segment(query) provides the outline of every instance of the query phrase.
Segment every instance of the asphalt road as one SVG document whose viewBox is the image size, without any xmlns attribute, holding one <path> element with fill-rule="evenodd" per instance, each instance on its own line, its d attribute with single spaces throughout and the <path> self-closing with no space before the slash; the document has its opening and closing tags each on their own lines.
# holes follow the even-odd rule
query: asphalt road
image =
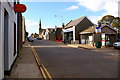
<svg viewBox="0 0 120 80">
<path fill-rule="evenodd" d="M 53 78 L 117 78 L 118 76 L 118 55 L 115 54 L 118 54 L 118 51 L 113 49 L 114 50 L 108 51 L 110 50 L 106 51 L 107 50 L 102 51 L 81 49 L 67 47 L 66 45 L 61 44 L 50 41 L 35 40 L 32 44 L 34 47 L 40 58 L 42 63 L 47 69 L 52 77 Z"/>
</svg>

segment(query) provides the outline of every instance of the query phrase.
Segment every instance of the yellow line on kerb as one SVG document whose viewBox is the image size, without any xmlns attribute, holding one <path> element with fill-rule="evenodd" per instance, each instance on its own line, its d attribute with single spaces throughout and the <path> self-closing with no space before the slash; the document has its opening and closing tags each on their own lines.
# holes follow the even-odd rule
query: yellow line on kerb
<svg viewBox="0 0 120 80">
<path fill-rule="evenodd" d="M 45 67 L 42 65 L 47 74 L 50 79 L 51 80 L 52 80 L 52 78 Z"/>
<path fill-rule="evenodd" d="M 40 67 L 40 69 L 44 79 L 47 80 L 47 78 L 45 74 L 43 69 Z"/>
<path fill-rule="evenodd" d="M 48 71 L 44 66 L 44 65 L 40 63 L 40 60 L 38 56 L 36 51 L 35 50 L 33 46 L 32 45 L 32 48 L 28 43 L 29 47 L 31 47 L 31 48 L 32 51 L 36 61 L 38 65 L 44 79 L 47 80 L 47 77 L 48 76 L 49 79 L 52 80 L 53 80 Z M 46 72 L 46 73 L 45 74 L 45 72 Z M 47 74 L 47 75 L 46 75 L 46 74 Z"/>
</svg>

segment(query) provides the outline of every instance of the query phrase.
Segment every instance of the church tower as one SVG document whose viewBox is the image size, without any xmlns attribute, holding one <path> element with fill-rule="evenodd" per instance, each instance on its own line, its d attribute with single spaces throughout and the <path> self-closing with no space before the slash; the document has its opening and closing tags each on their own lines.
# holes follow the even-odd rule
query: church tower
<svg viewBox="0 0 120 80">
<path fill-rule="evenodd" d="M 41 20 L 40 18 L 39 27 L 39 33 L 40 35 L 42 31 L 41 24 Z"/>
</svg>

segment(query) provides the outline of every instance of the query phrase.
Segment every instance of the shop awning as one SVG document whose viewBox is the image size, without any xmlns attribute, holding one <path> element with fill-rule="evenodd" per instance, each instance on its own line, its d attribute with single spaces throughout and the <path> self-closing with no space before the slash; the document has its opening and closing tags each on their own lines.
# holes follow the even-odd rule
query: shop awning
<svg viewBox="0 0 120 80">
<path fill-rule="evenodd" d="M 70 32 L 74 30 L 73 27 L 72 28 L 64 29 L 63 30 L 64 34 L 66 32 Z"/>
</svg>

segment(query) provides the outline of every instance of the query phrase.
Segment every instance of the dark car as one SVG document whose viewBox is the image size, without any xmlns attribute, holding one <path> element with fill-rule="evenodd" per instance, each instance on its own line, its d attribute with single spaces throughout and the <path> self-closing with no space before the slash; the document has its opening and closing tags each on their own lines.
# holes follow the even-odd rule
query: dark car
<svg viewBox="0 0 120 80">
<path fill-rule="evenodd" d="M 42 40 L 42 38 L 40 37 L 35 38 L 38 40 Z"/>
<path fill-rule="evenodd" d="M 31 37 L 33 36 L 30 36 L 27 38 L 29 42 L 33 42 L 35 40 Z"/>
</svg>

